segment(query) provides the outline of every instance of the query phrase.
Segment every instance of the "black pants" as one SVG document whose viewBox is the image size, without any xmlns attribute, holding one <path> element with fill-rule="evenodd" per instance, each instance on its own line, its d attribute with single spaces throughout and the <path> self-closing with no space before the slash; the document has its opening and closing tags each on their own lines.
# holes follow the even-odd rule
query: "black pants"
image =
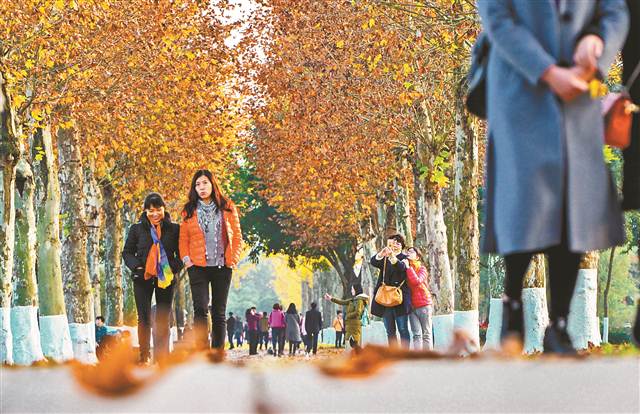
<svg viewBox="0 0 640 414">
<path fill-rule="evenodd" d="M 318 341 L 318 332 L 313 332 L 311 333 L 307 333 L 308 337 L 307 350 L 306 348 L 307 353 L 311 352 L 315 355 L 317 353 Z"/>
<path fill-rule="evenodd" d="M 550 248 L 544 251 L 547 255 L 549 263 L 550 303 L 550 321 L 555 321 L 559 318 L 567 318 L 572 297 L 575 286 L 582 254 L 570 252 L 566 243 Z M 531 260 L 535 253 L 517 253 L 505 256 L 506 271 L 505 284 L 505 294 L 512 300 L 521 301 L 523 281 Z"/>
<path fill-rule="evenodd" d="M 250 330 L 248 331 L 249 349 L 249 355 L 256 355 L 257 353 L 257 349 L 259 332 L 256 330 Z"/>
<path fill-rule="evenodd" d="M 230 344 L 230 348 L 228 349 L 233 349 L 234 347 L 233 340 L 233 336 L 234 332 L 232 331 L 227 331 L 227 337 Z"/>
<path fill-rule="evenodd" d="M 268 347 L 269 338 L 269 334 L 268 331 L 266 332 L 259 332 L 259 340 L 258 342 L 261 350 L 264 344 L 265 349 L 269 348 Z"/>
<path fill-rule="evenodd" d="M 207 267 L 191 266 L 188 270 L 193 301 L 194 311 L 194 322 L 197 348 L 202 349 L 208 348 L 208 331 L 209 293 L 209 287 L 210 285 L 212 294 L 211 301 L 212 320 L 211 345 L 214 348 L 223 349 L 225 344 L 226 322 L 226 308 L 228 295 L 232 274 L 232 269 L 227 267 Z"/>
<path fill-rule="evenodd" d="M 342 347 L 343 339 L 343 332 L 341 331 L 336 331 L 336 340 L 335 344 L 336 348 Z"/>
<path fill-rule="evenodd" d="M 294 355 L 297 351 L 299 348 L 300 342 L 298 341 L 289 341 L 289 355 Z"/>
<path fill-rule="evenodd" d="M 285 328 L 272 328 L 272 343 L 274 355 L 282 355 L 284 350 L 285 334 Z"/>
<path fill-rule="evenodd" d="M 134 294 L 138 317 L 138 337 L 140 349 L 140 355 L 142 359 L 148 359 L 150 355 L 151 315 L 151 305 L 152 297 L 155 291 L 156 302 L 156 306 L 154 342 L 154 350 L 155 358 L 169 353 L 169 316 L 171 311 L 173 299 L 173 294 L 175 283 L 164 289 L 157 287 L 157 278 L 145 280 L 141 277 L 134 279 Z"/>
</svg>

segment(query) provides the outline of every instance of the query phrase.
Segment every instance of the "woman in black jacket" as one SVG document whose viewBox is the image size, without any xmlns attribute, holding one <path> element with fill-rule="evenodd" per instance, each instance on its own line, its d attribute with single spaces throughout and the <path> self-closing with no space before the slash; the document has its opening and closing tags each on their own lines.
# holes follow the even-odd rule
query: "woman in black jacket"
<svg viewBox="0 0 640 414">
<path fill-rule="evenodd" d="M 154 343 L 154 355 L 156 361 L 169 353 L 169 317 L 172 305 L 174 287 L 176 283 L 177 275 L 183 265 L 178 253 L 179 225 L 171 222 L 169 215 L 165 210 L 165 204 L 161 196 L 157 193 L 150 193 L 145 199 L 143 212 L 138 223 L 132 225 L 129 230 L 123 251 L 123 258 L 127 267 L 131 270 L 134 283 L 134 293 L 138 317 L 138 334 L 140 349 L 140 363 L 148 363 L 150 356 L 151 309 L 152 297 L 155 291 L 156 303 L 156 317 L 155 326 L 157 330 Z"/>
<path fill-rule="evenodd" d="M 396 330 L 400 335 L 402 346 L 406 347 L 410 347 L 410 336 L 408 324 L 408 316 L 411 311 L 411 294 L 406 279 L 406 265 L 405 260 L 407 256 L 401 252 L 405 245 L 404 238 L 400 235 L 393 235 L 387 238 L 387 246 L 371 258 L 371 265 L 381 270 L 379 276 L 374 292 L 374 299 L 371 306 L 371 313 L 376 316 L 383 318 L 383 320 L 388 339 L 389 345 L 397 344 Z M 387 307 L 380 304 L 375 301 L 376 294 L 383 282 L 387 285 L 392 286 L 401 287 L 403 299 L 402 303 L 394 307 Z"/>
</svg>

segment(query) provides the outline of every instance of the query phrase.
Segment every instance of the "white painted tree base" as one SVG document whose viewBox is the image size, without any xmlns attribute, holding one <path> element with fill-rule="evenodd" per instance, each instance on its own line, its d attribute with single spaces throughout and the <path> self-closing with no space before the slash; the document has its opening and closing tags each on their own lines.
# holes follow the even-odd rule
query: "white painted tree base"
<svg viewBox="0 0 640 414">
<path fill-rule="evenodd" d="M 609 319 L 608 317 L 604 317 L 603 319 L 602 336 L 602 342 L 606 343 L 610 342 L 608 341 L 609 325 Z"/>
<path fill-rule="evenodd" d="M 501 332 L 503 303 L 501 298 L 491 298 L 490 302 L 489 317 L 489 322 L 484 346 L 482 350 L 501 350 L 501 345 L 500 336 Z"/>
<path fill-rule="evenodd" d="M 383 321 L 372 321 L 369 325 L 362 327 L 362 344 L 388 345 L 386 332 Z"/>
<path fill-rule="evenodd" d="M 11 310 L 7 307 L 2 307 L 0 310 L 0 364 L 13 364 L 13 342 L 11 328 Z"/>
<path fill-rule="evenodd" d="M 37 361 L 43 360 L 44 358 L 40 341 L 40 335 L 38 325 L 37 308 L 33 306 L 17 306 L 11 308 L 11 330 L 13 341 L 13 360 L 15 365 L 30 365 Z"/>
<path fill-rule="evenodd" d="M 334 328 L 326 328 L 322 330 L 320 343 L 325 344 L 334 345 L 336 340 L 336 332 Z"/>
<path fill-rule="evenodd" d="M 548 311 L 545 288 L 524 288 L 522 291 L 522 296 L 524 319 L 525 336 L 524 353 L 529 354 L 535 353 L 543 351 L 543 342 L 545 330 L 549 323 Z"/>
<path fill-rule="evenodd" d="M 40 341 L 44 356 L 59 362 L 70 360 L 74 357 L 67 315 L 54 315 L 40 316 Z"/>
<path fill-rule="evenodd" d="M 580 269 L 578 275 L 569 313 L 567 330 L 572 341 L 573 345 L 576 349 L 587 349 L 589 342 L 598 347 L 601 343 L 597 313 L 597 269 Z"/>
<path fill-rule="evenodd" d="M 459 330 L 462 331 L 475 342 L 475 346 L 476 350 L 480 350 L 479 323 L 479 310 L 469 310 L 467 311 L 454 311 L 454 330 L 457 331 Z"/>
<path fill-rule="evenodd" d="M 454 326 L 454 314 L 437 315 L 433 316 L 433 327 L 434 349 L 438 351 L 446 351 L 452 343 Z"/>
<path fill-rule="evenodd" d="M 133 347 L 139 347 L 138 329 L 137 326 L 123 326 L 119 327 L 111 327 L 111 328 L 129 332 L 130 334 L 131 343 Z M 151 335 L 150 343 L 151 342 L 153 341 L 153 335 Z"/>
<path fill-rule="evenodd" d="M 93 321 L 85 324 L 75 323 L 69 323 L 70 336 L 71 336 L 74 358 L 81 363 L 90 364 L 97 363 L 95 333 L 95 325 Z"/>
</svg>

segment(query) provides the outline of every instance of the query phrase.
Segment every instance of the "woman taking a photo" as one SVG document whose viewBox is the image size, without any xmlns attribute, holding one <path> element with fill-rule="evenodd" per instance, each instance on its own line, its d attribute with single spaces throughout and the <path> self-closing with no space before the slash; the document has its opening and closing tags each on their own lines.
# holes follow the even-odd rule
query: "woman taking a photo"
<svg viewBox="0 0 640 414">
<path fill-rule="evenodd" d="M 243 242 L 241 232 L 238 212 L 233 202 L 222 193 L 218 184 L 209 170 L 199 170 L 194 174 L 188 196 L 189 201 L 185 205 L 182 213 L 183 221 L 181 225 L 179 242 L 180 256 L 188 272 L 193 300 L 194 312 L 194 323 L 196 330 L 196 346 L 200 349 L 208 348 L 208 326 L 209 286 L 211 286 L 212 331 L 211 338 L 211 347 L 224 350 L 226 325 L 225 319 L 227 300 L 233 270 L 239 262 Z"/>
<path fill-rule="evenodd" d="M 139 222 L 132 225 L 129 231 L 122 254 L 126 265 L 131 270 L 134 283 L 134 294 L 138 317 L 138 336 L 140 348 L 140 363 L 147 364 L 150 358 L 151 311 L 152 297 L 155 291 L 156 303 L 156 319 L 155 328 L 157 332 L 154 344 L 154 359 L 157 361 L 169 353 L 169 317 L 171 309 L 176 276 L 182 267 L 182 263 L 178 256 L 179 225 L 171 222 L 170 216 L 165 210 L 165 204 L 159 193 L 150 193 L 144 200 L 144 211 L 140 217 Z"/>
</svg>

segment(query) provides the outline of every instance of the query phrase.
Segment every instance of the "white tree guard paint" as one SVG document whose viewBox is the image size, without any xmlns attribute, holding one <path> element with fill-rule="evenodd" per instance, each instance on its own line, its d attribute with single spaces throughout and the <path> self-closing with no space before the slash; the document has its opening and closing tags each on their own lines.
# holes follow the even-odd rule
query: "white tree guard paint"
<svg viewBox="0 0 640 414">
<path fill-rule="evenodd" d="M 324 328 L 321 333 L 322 337 L 320 342 L 324 344 L 327 344 L 334 345 L 336 340 L 336 332 L 334 328 Z"/>
<path fill-rule="evenodd" d="M 609 323 L 609 319 L 608 317 L 604 317 L 603 319 L 602 338 L 602 342 L 607 343 L 608 343 Z"/>
<path fill-rule="evenodd" d="M 76 323 L 69 323 L 69 327 L 72 343 L 74 358 L 81 363 L 90 364 L 97 363 L 95 333 L 95 324 L 91 322 L 84 324 Z"/>
<path fill-rule="evenodd" d="M 40 316 L 40 341 L 43 353 L 45 357 L 52 359 L 58 362 L 62 362 L 67 360 L 74 359 L 73 350 L 67 317 L 68 316 L 64 315 L 54 315 Z"/>
<path fill-rule="evenodd" d="M 543 351 L 543 342 L 545 330 L 549 323 L 549 319 L 545 288 L 524 288 L 522 291 L 522 296 L 524 319 L 525 338 L 524 349 L 524 353 L 529 354 Z"/>
<path fill-rule="evenodd" d="M 137 326 L 122 326 L 120 327 L 111 327 L 111 328 L 129 332 L 130 334 L 131 343 L 133 347 L 139 347 L 139 343 L 138 332 Z M 150 340 L 152 346 L 153 336 L 154 335 L 151 335 L 151 339 Z"/>
<path fill-rule="evenodd" d="M 386 332 L 383 321 L 372 321 L 369 325 L 362 328 L 362 345 L 368 344 L 387 345 L 387 337 Z"/>
<path fill-rule="evenodd" d="M 2 307 L 0 310 L 0 364 L 13 364 L 13 342 L 11 330 L 11 311 L 9 307 Z"/>
<path fill-rule="evenodd" d="M 480 350 L 479 323 L 479 310 L 470 310 L 468 311 L 454 311 L 454 330 L 458 330 L 463 331 L 475 342 L 475 346 L 476 350 Z"/>
<path fill-rule="evenodd" d="M 38 325 L 37 308 L 33 306 L 17 306 L 11 308 L 11 329 L 13 341 L 13 360 L 16 365 L 30 365 L 37 361 L 43 360 L 44 358 L 40 341 L 40 335 Z"/>
<path fill-rule="evenodd" d="M 578 275 L 569 313 L 567 329 L 573 344 L 576 349 L 587 349 L 589 341 L 598 347 L 601 341 L 598 324 L 597 311 L 597 269 L 580 269 Z"/>
<path fill-rule="evenodd" d="M 501 298 L 491 298 L 490 302 L 489 317 L 489 322 L 485 342 L 483 349 L 486 350 L 501 350 L 501 345 L 500 337 L 502 326 L 502 317 L 503 303 Z"/>
<path fill-rule="evenodd" d="M 449 314 L 433 316 L 433 329 L 434 349 L 440 351 L 444 351 L 448 349 L 452 342 L 454 326 L 454 313 Z"/>
</svg>

